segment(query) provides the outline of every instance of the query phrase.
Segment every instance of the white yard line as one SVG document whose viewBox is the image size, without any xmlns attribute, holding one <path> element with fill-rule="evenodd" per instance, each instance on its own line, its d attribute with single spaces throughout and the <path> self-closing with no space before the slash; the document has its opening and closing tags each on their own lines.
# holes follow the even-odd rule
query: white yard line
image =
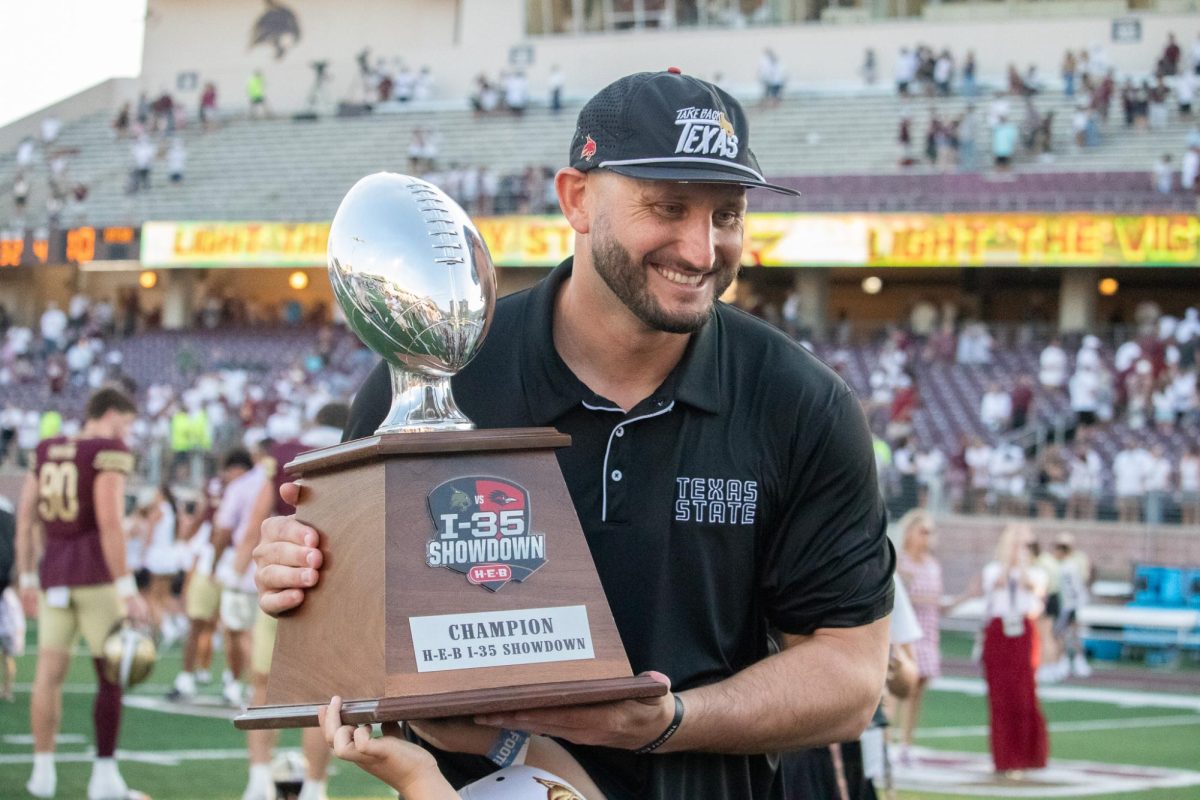
<svg viewBox="0 0 1200 800">
<path fill-rule="evenodd" d="M 1038 687 L 1038 696 L 1045 701 L 1080 701 L 1102 703 L 1131 708 L 1146 707 L 1172 708 L 1200 712 L 1200 694 L 1175 694 L 1108 689 L 1095 687 L 1053 685 Z M 981 678 L 940 677 L 931 682 L 932 689 L 978 696 L 986 696 L 986 684 Z"/>
<path fill-rule="evenodd" d="M 990 755 L 981 753 L 960 753 L 913 747 L 913 760 L 910 766 L 897 766 L 894 773 L 897 786 L 902 789 L 950 796 L 958 798 L 979 796 L 1025 798 L 1034 799 L 1099 796 L 1132 791 L 1200 786 L 1200 772 L 1182 770 L 1070 760 L 1052 759 L 1045 769 L 1028 771 L 1023 779 L 1015 780 L 998 779 L 994 773 Z"/>
<path fill-rule="evenodd" d="M 1098 731 L 1132 728 L 1150 728 L 1200 725 L 1200 715 L 1188 715 L 1186 716 L 1171 716 L 1055 722 L 1048 725 L 1049 732 L 1056 733 Z M 985 724 L 975 726 L 950 726 L 924 729 L 918 728 L 917 737 L 923 739 L 951 738 L 973 736 L 987 736 L 990 730 Z"/>
<path fill-rule="evenodd" d="M 172 751 L 131 751 L 118 749 L 116 756 L 119 761 L 135 762 L 174 766 L 186 761 L 227 760 L 244 760 L 248 757 L 245 747 L 233 749 L 184 750 Z M 57 752 L 55 759 L 57 763 L 91 763 L 94 758 L 94 750 L 90 749 L 85 752 Z M 0 765 L 25 764 L 32 764 L 32 752 L 21 754 L 0 754 Z"/>
</svg>

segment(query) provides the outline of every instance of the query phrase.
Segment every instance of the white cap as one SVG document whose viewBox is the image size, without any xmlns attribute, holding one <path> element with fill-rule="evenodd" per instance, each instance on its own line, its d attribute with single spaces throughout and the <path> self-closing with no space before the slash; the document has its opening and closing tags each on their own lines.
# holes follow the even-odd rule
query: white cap
<svg viewBox="0 0 1200 800">
<path fill-rule="evenodd" d="M 1083 338 L 1082 346 L 1089 348 L 1099 348 L 1101 344 L 1099 338 L 1093 335 L 1088 335 Z"/>
<path fill-rule="evenodd" d="M 557 800 L 586 800 L 583 795 L 553 773 L 525 765 L 516 765 L 501 769 L 464 787 L 458 794 L 464 800 L 545 800 L 548 796 Z"/>
</svg>

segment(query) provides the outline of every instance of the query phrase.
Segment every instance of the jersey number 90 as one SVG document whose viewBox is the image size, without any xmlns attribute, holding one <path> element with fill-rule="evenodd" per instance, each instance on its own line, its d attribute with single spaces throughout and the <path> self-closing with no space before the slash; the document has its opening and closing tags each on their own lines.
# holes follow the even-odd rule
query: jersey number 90
<svg viewBox="0 0 1200 800">
<path fill-rule="evenodd" d="M 75 521 L 79 513 L 78 490 L 78 471 L 76 465 L 70 462 L 47 462 L 41 467 L 38 476 L 40 500 L 38 506 L 39 516 L 46 522 L 60 521 L 65 522 Z"/>
</svg>

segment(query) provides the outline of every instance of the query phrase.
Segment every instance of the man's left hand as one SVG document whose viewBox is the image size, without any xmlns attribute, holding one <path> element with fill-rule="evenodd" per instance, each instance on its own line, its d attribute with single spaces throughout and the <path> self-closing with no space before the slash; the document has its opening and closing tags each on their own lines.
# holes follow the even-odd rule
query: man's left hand
<svg viewBox="0 0 1200 800">
<path fill-rule="evenodd" d="M 668 691 L 664 696 L 603 703 L 481 715 L 474 717 L 476 723 L 490 727 L 512 729 L 561 738 L 577 744 L 601 746 L 630 750 L 641 748 L 658 738 L 672 722 L 675 710 L 674 695 Z M 643 673 L 664 684 L 670 687 L 670 679 L 658 672 Z"/>
</svg>

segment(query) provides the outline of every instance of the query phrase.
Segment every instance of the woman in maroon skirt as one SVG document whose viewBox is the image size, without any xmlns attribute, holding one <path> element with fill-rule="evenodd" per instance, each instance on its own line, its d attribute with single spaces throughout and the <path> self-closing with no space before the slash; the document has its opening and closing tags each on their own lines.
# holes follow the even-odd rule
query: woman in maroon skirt
<svg viewBox="0 0 1200 800">
<path fill-rule="evenodd" d="M 995 769 L 1008 777 L 1019 778 L 1023 770 L 1045 767 L 1048 755 L 1047 727 L 1037 699 L 1035 675 L 1039 652 L 1035 621 L 1041 612 L 1045 590 L 1045 576 L 1033 564 L 1031 546 L 1035 540 L 1029 525 L 1014 523 L 1004 529 L 993 561 L 984 568 L 982 582 L 986 605 L 984 626 L 983 663 L 990 709 L 990 742 Z"/>
</svg>

